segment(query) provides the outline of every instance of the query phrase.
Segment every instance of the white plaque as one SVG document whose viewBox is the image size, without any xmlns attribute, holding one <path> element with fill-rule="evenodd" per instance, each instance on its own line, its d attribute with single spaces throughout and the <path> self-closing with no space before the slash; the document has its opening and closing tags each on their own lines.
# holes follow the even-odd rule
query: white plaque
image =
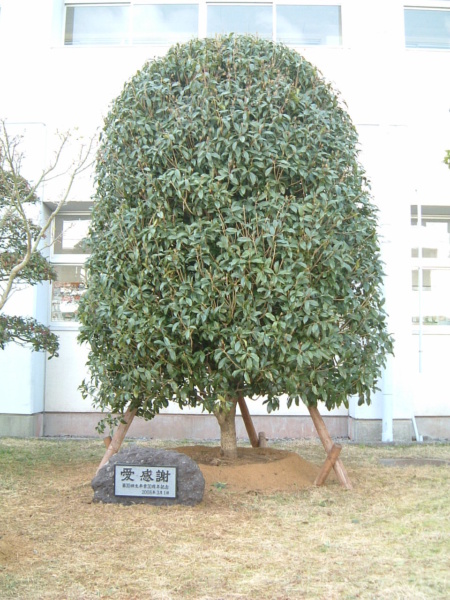
<svg viewBox="0 0 450 600">
<path fill-rule="evenodd" d="M 115 464 L 115 496 L 133 496 L 157 498 L 176 498 L 176 467 L 131 465 L 121 465 Z"/>
</svg>

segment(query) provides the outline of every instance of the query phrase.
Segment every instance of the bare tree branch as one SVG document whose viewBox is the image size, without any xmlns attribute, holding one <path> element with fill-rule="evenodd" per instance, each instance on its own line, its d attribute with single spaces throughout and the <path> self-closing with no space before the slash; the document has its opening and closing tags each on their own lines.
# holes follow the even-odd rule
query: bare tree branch
<svg viewBox="0 0 450 600">
<path fill-rule="evenodd" d="M 7 123 L 0 119 L 0 312 L 18 284 L 33 284 L 54 278 L 54 272 L 41 253 L 44 240 L 57 216 L 69 199 L 75 180 L 94 163 L 94 136 L 85 143 L 77 142 L 77 151 L 67 165 L 64 164 L 72 151 L 71 144 L 74 138 L 71 132 L 59 134 L 59 144 L 51 161 L 34 182 L 27 181 L 22 174 L 22 166 L 24 155 L 21 149 L 22 140 L 18 137 L 10 137 L 7 128 Z M 64 180 L 61 186 L 62 192 L 55 208 L 43 223 L 33 219 L 30 213 L 30 206 L 34 205 L 40 208 L 39 194 L 45 184 L 60 178 Z M 14 340 L 21 344 L 24 334 L 26 340 L 32 339 L 33 335 L 23 332 L 14 336 Z M 10 340 L 5 332 L 4 339 Z M 54 240 L 44 246 L 50 246 Z M 2 339 L 0 335 L 0 348 Z"/>
</svg>

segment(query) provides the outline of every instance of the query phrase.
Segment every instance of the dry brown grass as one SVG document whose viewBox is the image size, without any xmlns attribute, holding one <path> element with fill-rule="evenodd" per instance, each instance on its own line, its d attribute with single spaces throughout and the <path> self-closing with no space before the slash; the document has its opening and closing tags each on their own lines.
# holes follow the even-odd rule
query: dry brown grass
<svg viewBox="0 0 450 600">
<path fill-rule="evenodd" d="M 128 600 L 341 599 L 442 599 L 450 597 L 450 466 L 383 467 L 379 458 L 408 457 L 450 459 L 450 445 L 418 445 L 406 447 L 364 447 L 346 444 L 341 455 L 356 489 L 347 493 L 333 482 L 321 488 L 311 488 L 291 494 L 234 493 L 211 485 L 202 503 L 194 508 L 103 505 L 93 503 L 90 482 L 104 450 L 101 441 L 0 440 L 0 599 L 90 600 L 95 598 Z M 323 449 L 315 442 L 293 442 L 275 445 L 295 452 L 319 465 L 324 459 Z"/>
</svg>

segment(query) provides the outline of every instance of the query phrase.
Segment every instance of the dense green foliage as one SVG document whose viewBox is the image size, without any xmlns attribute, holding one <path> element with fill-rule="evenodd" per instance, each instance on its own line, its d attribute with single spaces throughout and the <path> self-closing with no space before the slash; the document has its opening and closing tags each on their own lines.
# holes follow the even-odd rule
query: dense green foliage
<svg viewBox="0 0 450 600">
<path fill-rule="evenodd" d="M 7 343 L 12 342 L 22 345 L 31 347 L 34 351 L 45 351 L 49 353 L 49 357 L 58 356 L 59 341 L 57 335 L 51 332 L 49 328 L 32 318 L 18 316 L 2 315 L 0 317 L 0 349 L 4 349 Z"/>
<path fill-rule="evenodd" d="M 31 248 L 41 229 L 28 215 L 29 208 L 37 204 L 39 200 L 30 184 L 13 169 L 14 165 L 9 164 L 2 149 L 7 149 L 6 140 L 2 137 L 0 149 L 0 311 L 4 306 L 17 285 L 34 285 L 42 281 L 54 279 L 56 275 L 53 268 L 40 252 L 32 252 Z M 4 349 L 7 343 L 11 342 L 31 346 L 33 350 L 41 350 L 49 352 L 50 356 L 56 356 L 58 347 L 58 339 L 47 327 L 30 318 L 0 314 L 0 349 Z"/>
<path fill-rule="evenodd" d="M 376 229 L 376 214 L 357 155 L 357 134 L 338 97 L 314 67 L 294 51 L 268 41 L 232 36 L 225 38 L 198 40 L 172 48 L 164 58 L 148 63 L 128 82 L 114 103 L 105 124 L 97 166 L 98 185 L 89 242 L 93 251 L 88 263 L 88 290 L 80 305 L 81 341 L 89 342 L 91 379 L 83 383 L 84 394 L 93 393 L 99 406 L 120 413 L 129 402 L 149 419 L 172 399 L 182 406 L 200 404 L 209 412 L 239 395 L 266 397 L 268 411 L 278 408 L 280 395 L 287 394 L 290 403 L 323 401 L 330 410 L 354 394 L 367 403 L 392 344 L 386 331 L 381 288 L 382 275 Z"/>
</svg>

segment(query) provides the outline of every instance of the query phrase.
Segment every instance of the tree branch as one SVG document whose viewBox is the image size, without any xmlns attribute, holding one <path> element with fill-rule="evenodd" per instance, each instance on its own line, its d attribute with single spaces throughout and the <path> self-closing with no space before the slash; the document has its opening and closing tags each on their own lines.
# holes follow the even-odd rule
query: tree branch
<svg viewBox="0 0 450 600">
<path fill-rule="evenodd" d="M 8 136 L 7 123 L 0 119 L 0 256 L 2 268 L 0 292 L 0 311 L 3 309 L 18 282 L 22 280 L 31 284 L 52 278 L 50 265 L 43 260 L 34 260 L 40 256 L 43 241 L 54 221 L 68 200 L 76 178 L 93 164 L 94 136 L 86 143 L 80 143 L 76 156 L 67 167 L 59 171 L 61 164 L 67 155 L 69 142 L 74 134 L 67 132 L 59 135 L 59 144 L 52 160 L 33 183 L 29 183 L 21 174 L 23 154 L 19 149 L 21 138 Z M 59 177 L 67 177 L 62 194 L 55 208 L 45 220 L 39 224 L 33 222 L 27 209 L 28 205 L 39 205 L 39 191 L 44 184 Z M 17 334 L 14 339 L 20 342 L 21 337 Z M 28 341 L 33 344 L 31 335 Z M 53 239 L 47 246 L 52 245 Z"/>
</svg>

